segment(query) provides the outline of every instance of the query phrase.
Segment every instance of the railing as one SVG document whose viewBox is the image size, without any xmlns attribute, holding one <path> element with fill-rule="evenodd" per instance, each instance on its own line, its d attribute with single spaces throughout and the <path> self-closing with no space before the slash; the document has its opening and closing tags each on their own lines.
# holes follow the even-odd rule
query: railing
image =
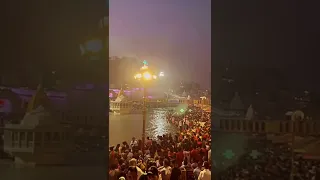
<svg viewBox="0 0 320 180">
<path fill-rule="evenodd" d="M 175 100 L 171 99 L 148 99 L 145 101 L 152 103 L 172 103 L 187 104 L 204 105 L 211 105 L 211 100 L 207 99 L 208 100 L 197 100 L 181 99 L 173 99 Z"/>
<path fill-rule="evenodd" d="M 300 121 L 294 122 L 290 121 L 264 120 L 255 120 L 235 119 L 220 119 L 218 122 L 214 120 L 213 124 L 218 128 L 216 129 L 220 131 L 231 132 L 254 133 L 264 133 L 285 134 L 292 133 L 293 131 L 298 135 L 304 136 L 309 135 L 315 135 L 320 134 L 320 122 L 307 120 L 305 121 Z"/>
</svg>

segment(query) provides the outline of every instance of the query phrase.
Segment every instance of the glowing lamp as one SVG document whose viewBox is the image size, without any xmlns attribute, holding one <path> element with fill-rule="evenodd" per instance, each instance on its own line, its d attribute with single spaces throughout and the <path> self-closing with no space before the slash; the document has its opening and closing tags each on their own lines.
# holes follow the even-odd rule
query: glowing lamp
<svg viewBox="0 0 320 180">
<path fill-rule="evenodd" d="M 152 79 L 152 75 L 148 72 L 144 72 L 143 75 L 144 80 L 151 80 Z"/>
<path fill-rule="evenodd" d="M 157 79 L 157 76 L 155 75 L 153 75 L 153 79 Z"/>
<path fill-rule="evenodd" d="M 142 74 L 139 73 L 134 76 L 135 79 L 139 79 L 142 78 Z"/>
</svg>

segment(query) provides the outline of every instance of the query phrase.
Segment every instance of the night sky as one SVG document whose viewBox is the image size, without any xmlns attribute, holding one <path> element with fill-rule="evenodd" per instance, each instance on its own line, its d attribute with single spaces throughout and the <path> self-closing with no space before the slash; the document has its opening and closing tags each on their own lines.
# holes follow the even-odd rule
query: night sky
<svg viewBox="0 0 320 180">
<path fill-rule="evenodd" d="M 202 84 L 209 85 L 211 73 L 213 77 L 221 75 L 216 73 L 232 62 L 232 67 L 241 73 L 247 73 L 245 69 L 252 68 L 262 72 L 258 69 L 272 69 L 285 76 L 291 88 L 306 89 L 313 91 L 320 90 L 319 86 L 311 80 L 318 75 L 314 60 L 318 57 L 316 49 L 310 47 L 316 47 L 314 38 L 318 30 L 316 20 L 316 6 L 308 3 L 298 5 L 293 1 L 270 1 L 266 0 L 254 1 L 246 1 L 226 0 L 214 1 L 204 0 L 200 1 L 188 0 L 177 0 L 173 1 L 167 0 L 159 1 L 137 0 L 133 1 L 127 0 L 118 1 L 110 0 L 110 51 L 111 55 L 128 56 L 136 56 L 142 59 L 147 59 L 153 63 L 157 63 L 176 78 L 180 72 L 180 77 L 187 78 L 191 77 Z M 212 33 L 212 52 L 210 43 Z M 210 61 L 214 65 L 210 69 Z M 210 15 L 212 11 L 212 23 Z M 211 1 L 213 9 L 210 8 Z"/>
<path fill-rule="evenodd" d="M 213 1 L 212 18 L 212 53 L 213 75 L 217 69 L 221 68 L 221 64 L 227 65 L 232 60 L 232 69 L 240 71 L 239 75 L 247 73 L 245 69 L 251 68 L 261 72 L 269 69 L 272 75 L 272 71 L 277 71 L 282 75 L 286 77 L 285 83 L 289 83 L 289 88 L 303 90 L 309 90 L 315 92 L 320 92 L 320 86 L 313 80 L 320 75 L 318 71 L 316 59 L 319 59 L 319 54 L 316 49 L 319 27 L 316 22 L 319 16 L 317 12 L 316 5 L 309 2 L 305 3 L 285 0 L 277 1 L 262 0 L 256 1 L 244 0 L 246 1 L 227 0 Z M 277 77 L 273 75 L 274 80 L 277 81 Z M 252 77 L 257 74 L 251 74 Z M 271 75 L 265 75 L 270 77 Z"/>
<path fill-rule="evenodd" d="M 105 0 L 95 0 L 95 3 L 88 3 L 88 0 L 71 0 L 67 1 L 59 0 L 53 2 L 37 0 L 31 2 L 21 1 L 12 1 L 6 0 L 2 7 L 2 29 L 1 38 L 4 45 L 2 49 L 2 67 L 6 66 L 5 71 L 15 71 L 20 72 L 25 76 L 36 71 L 45 71 L 60 70 L 64 72 L 63 76 L 68 77 L 77 70 L 77 68 L 81 69 L 81 56 L 79 46 L 82 43 L 97 35 L 98 25 L 99 20 L 108 13 Z"/>
<path fill-rule="evenodd" d="M 110 56 L 131 56 L 148 60 L 150 64 L 154 64 L 164 71 L 169 76 L 179 79 L 186 80 L 190 78 L 194 81 L 200 82 L 203 87 L 210 87 L 211 67 L 211 0 L 115 0 L 110 0 Z"/>
<path fill-rule="evenodd" d="M 200 81 L 202 85 L 209 87 L 211 74 L 218 77 L 217 71 L 221 71 L 222 67 L 232 61 L 233 68 L 241 69 L 243 67 L 278 69 L 298 86 L 320 91 L 320 86 L 314 81 L 320 74 L 317 67 L 319 57 L 318 48 L 318 36 L 319 32 L 317 6 L 309 2 L 296 4 L 295 1 L 284 0 L 280 1 L 261 0 L 257 1 L 219 0 L 214 1 L 203 0 L 110 0 L 110 55 L 127 56 L 135 56 L 142 60 L 146 59 L 160 68 L 170 77 L 186 79 L 190 78 L 195 81 Z M 105 12 L 105 0 L 99 0 L 99 3 L 88 3 L 88 0 L 58 1 L 50 4 L 45 1 L 36 0 L 31 2 L 6 0 L 2 7 L 2 27 L 0 35 L 4 46 L 1 50 L 1 71 L 26 71 L 28 65 L 41 69 L 63 69 L 67 71 L 80 65 L 79 61 L 80 55 L 79 44 L 88 39 L 98 20 Z"/>
</svg>

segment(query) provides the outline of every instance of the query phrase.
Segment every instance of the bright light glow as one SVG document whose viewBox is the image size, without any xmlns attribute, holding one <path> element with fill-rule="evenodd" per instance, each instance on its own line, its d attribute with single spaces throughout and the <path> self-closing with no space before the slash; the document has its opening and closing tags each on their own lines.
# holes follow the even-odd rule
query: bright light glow
<svg viewBox="0 0 320 180">
<path fill-rule="evenodd" d="M 164 72 L 160 72 L 159 75 L 161 77 L 165 76 L 164 75 Z"/>
<path fill-rule="evenodd" d="M 155 75 L 153 75 L 153 79 L 157 79 L 157 76 Z"/>
<path fill-rule="evenodd" d="M 147 67 L 149 66 L 145 65 L 141 67 L 141 70 L 145 70 L 149 68 Z"/>
<path fill-rule="evenodd" d="M 144 80 L 151 80 L 152 79 L 152 75 L 148 72 L 144 72 L 143 75 Z"/>
<path fill-rule="evenodd" d="M 208 99 L 204 96 L 199 98 L 201 98 L 201 100 L 203 100 Z"/>
<path fill-rule="evenodd" d="M 142 78 L 142 74 L 139 73 L 134 76 L 135 79 L 139 79 Z"/>
</svg>

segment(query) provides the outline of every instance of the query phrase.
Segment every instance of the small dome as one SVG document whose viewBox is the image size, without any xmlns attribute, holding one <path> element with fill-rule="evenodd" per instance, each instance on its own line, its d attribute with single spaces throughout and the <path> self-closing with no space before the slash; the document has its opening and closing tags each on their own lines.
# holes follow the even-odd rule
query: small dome
<svg viewBox="0 0 320 180">
<path fill-rule="evenodd" d="M 58 125 L 58 124 L 51 115 L 52 114 L 43 107 L 44 106 L 39 106 L 39 107 L 27 113 L 21 121 L 20 125 L 30 127 L 44 126 L 51 125 Z"/>
</svg>

